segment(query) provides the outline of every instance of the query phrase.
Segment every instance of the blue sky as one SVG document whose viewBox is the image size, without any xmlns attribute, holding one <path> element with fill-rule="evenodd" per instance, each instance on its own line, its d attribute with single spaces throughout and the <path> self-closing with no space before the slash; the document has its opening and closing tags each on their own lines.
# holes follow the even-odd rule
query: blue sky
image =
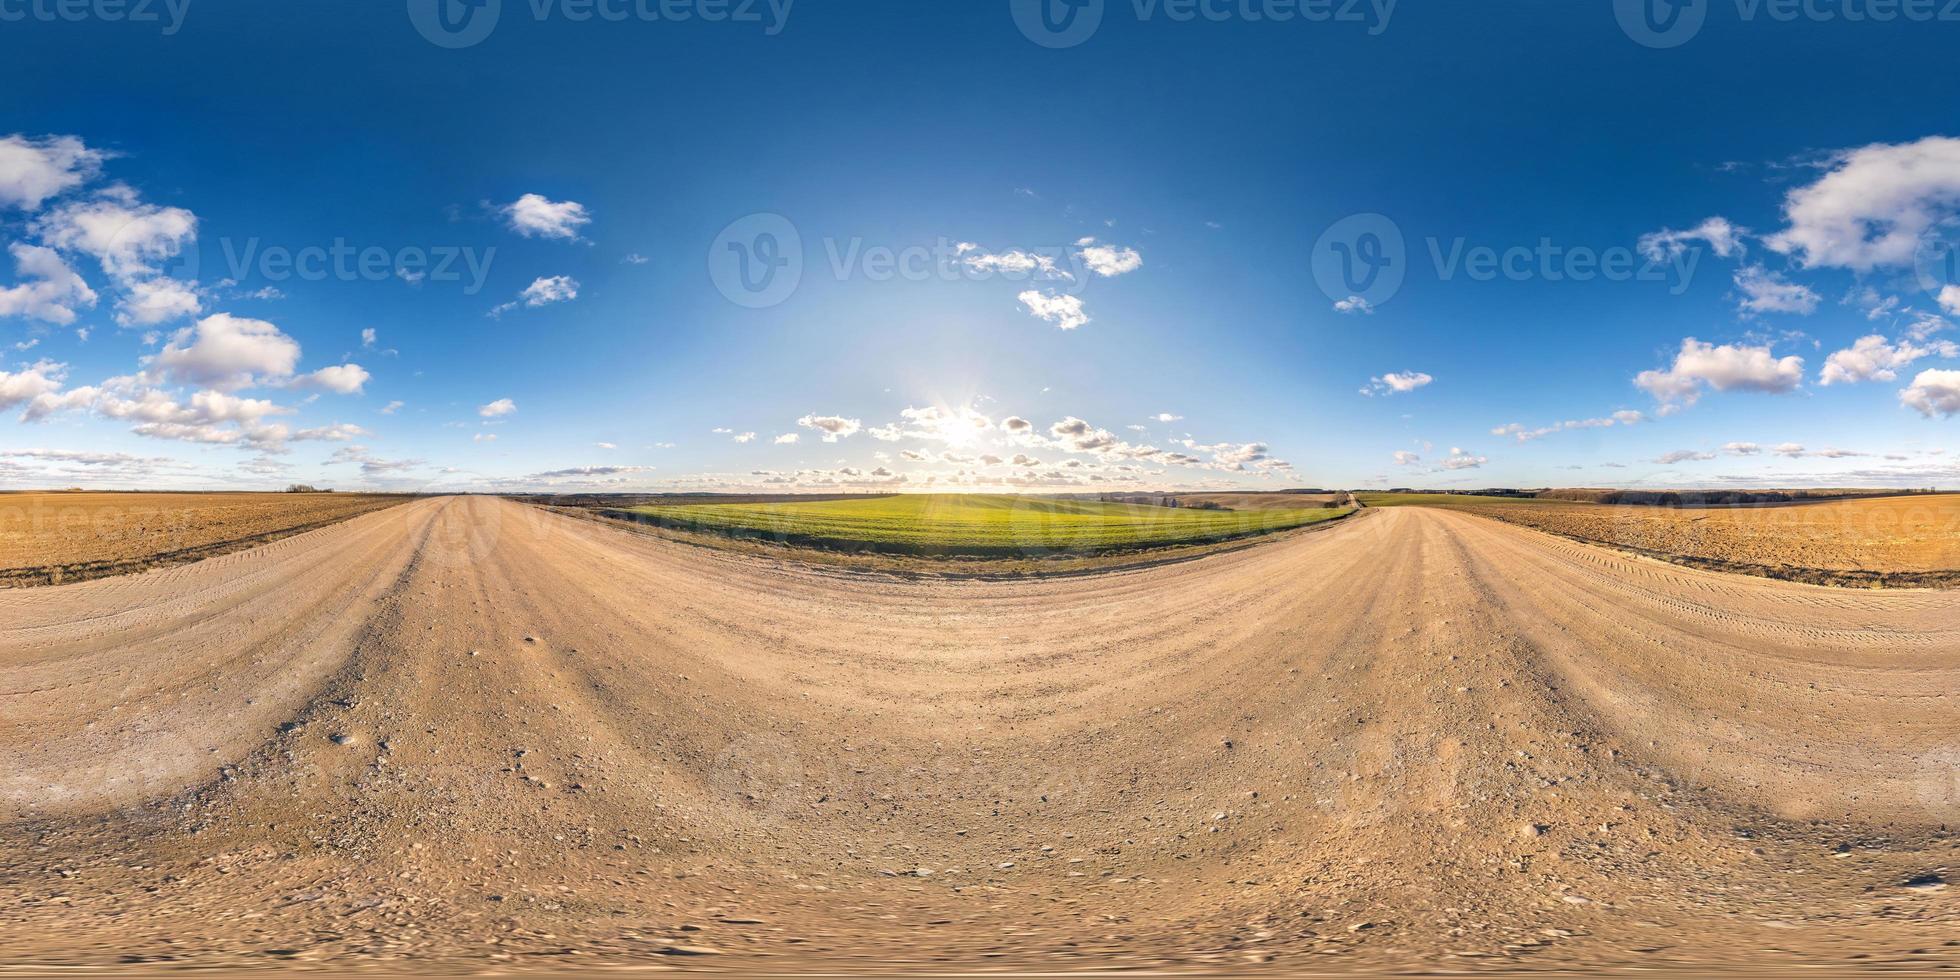
<svg viewBox="0 0 1960 980">
<path fill-rule="evenodd" d="M 416 489 L 1105 489 L 1214 486 L 1949 485 L 1960 483 L 1960 334 L 1940 255 L 1960 206 L 1960 110 L 1951 103 L 1960 26 L 1935 4 L 1701 0 L 1651 34 L 1636 3 L 1317 3 L 1109 1 L 1042 19 L 1032 0 L 926 3 L 492 0 L 472 13 L 432 1 L 80 5 L 0 2 L 0 487 L 270 487 L 292 482 Z"/>
</svg>

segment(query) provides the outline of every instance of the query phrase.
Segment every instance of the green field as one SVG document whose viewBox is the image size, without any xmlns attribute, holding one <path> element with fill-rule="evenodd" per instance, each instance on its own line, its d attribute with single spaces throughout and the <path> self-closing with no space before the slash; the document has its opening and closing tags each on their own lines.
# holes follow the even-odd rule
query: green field
<svg viewBox="0 0 1960 980">
<path fill-rule="evenodd" d="M 671 528 L 719 533 L 804 546 L 909 555 L 1001 558 L 1090 555 L 1223 541 L 1304 526 L 1344 516 L 1350 511 L 1332 508 L 1241 511 L 1200 510 L 1028 496 L 963 494 L 908 494 L 838 500 L 788 503 L 653 505 L 608 512 L 615 516 Z"/>
</svg>

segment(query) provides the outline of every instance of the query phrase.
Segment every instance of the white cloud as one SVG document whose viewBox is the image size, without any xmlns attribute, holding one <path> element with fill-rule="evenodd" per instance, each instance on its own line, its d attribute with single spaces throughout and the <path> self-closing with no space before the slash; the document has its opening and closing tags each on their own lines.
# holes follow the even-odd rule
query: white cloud
<svg viewBox="0 0 1960 980">
<path fill-rule="evenodd" d="M 1935 354 L 1947 358 L 1960 357 L 1960 346 L 1948 341 L 1934 342 L 1930 347 L 1922 347 L 1905 340 L 1893 346 L 1883 335 L 1874 334 L 1859 338 L 1853 346 L 1830 354 L 1820 375 L 1820 383 L 1827 386 L 1836 383 L 1853 383 L 1867 381 L 1894 381 L 1897 377 L 1897 371 L 1924 357 Z"/>
<path fill-rule="evenodd" d="M 1402 373 L 1391 373 L 1371 378 L 1368 386 L 1360 389 L 1360 393 L 1371 397 L 1378 394 L 1389 396 L 1401 393 L 1408 393 L 1433 383 L 1434 379 L 1431 375 L 1421 372 L 1404 372 Z"/>
<path fill-rule="evenodd" d="M 342 364 L 326 367 L 296 379 L 292 384 L 296 387 L 313 387 L 341 394 L 359 394 L 371 376 L 362 366 L 351 364 Z"/>
<path fill-rule="evenodd" d="M 1487 457 L 1475 455 L 1457 447 L 1452 447 L 1448 457 L 1439 464 L 1446 470 L 1460 470 L 1480 468 L 1489 462 Z"/>
<path fill-rule="evenodd" d="M 1333 305 L 1333 310 L 1345 314 L 1372 314 L 1376 311 L 1374 307 L 1367 299 L 1356 295 L 1337 301 Z"/>
<path fill-rule="evenodd" d="M 1783 207 L 1788 227 L 1764 240 L 1773 250 L 1793 256 L 1807 268 L 1838 267 L 1864 272 L 1880 267 L 1910 266 L 1924 235 L 1960 206 L 1960 138 L 1928 137 L 1912 143 L 1871 145 L 1841 152 L 1830 161 L 1828 173 L 1813 183 L 1790 191 Z"/>
<path fill-rule="evenodd" d="M 79 138 L 71 136 L 52 136 L 33 140 L 18 134 L 0 137 L 0 207 L 18 207 L 30 212 L 37 210 L 45 200 L 82 185 L 96 176 L 108 154 L 88 148 Z"/>
<path fill-rule="evenodd" d="M 1637 411 L 1624 410 L 1607 417 L 1567 420 L 1537 429 L 1528 429 L 1517 422 L 1491 429 L 1491 435 L 1515 437 L 1518 442 L 1531 442 L 1559 432 L 1576 430 L 1608 428 L 1618 425 L 1634 425 L 1645 421 L 1645 415 Z"/>
<path fill-rule="evenodd" d="M 361 344 L 363 349 L 371 350 L 375 348 L 378 338 L 377 330 L 374 328 L 363 328 L 361 331 Z"/>
<path fill-rule="evenodd" d="M 282 381 L 293 376 L 301 354 L 300 345 L 271 323 L 219 313 L 203 318 L 194 326 L 179 330 L 155 358 L 154 367 L 179 382 L 228 391 Z"/>
<path fill-rule="evenodd" d="M 1106 278 L 1118 276 L 1139 269 L 1142 264 L 1141 255 L 1135 249 L 1104 244 L 1089 244 L 1077 254 L 1091 272 Z M 1089 241 L 1085 239 L 1083 245 Z"/>
<path fill-rule="evenodd" d="M 479 416 L 486 419 L 503 417 L 513 414 L 517 411 L 517 406 L 511 398 L 502 398 L 481 406 L 478 410 Z"/>
<path fill-rule="evenodd" d="M 1809 315 L 1815 311 L 1821 300 L 1818 294 L 1806 286 L 1788 282 L 1759 264 L 1742 268 L 1735 274 L 1734 283 L 1745 294 L 1740 306 L 1745 311 L 1753 313 L 1787 313 L 1799 315 Z"/>
<path fill-rule="evenodd" d="M 1717 458 L 1716 454 L 1712 453 L 1689 450 L 1680 450 L 1667 453 L 1655 460 L 1656 463 L 1663 465 L 1672 465 L 1684 462 L 1695 461 L 1707 461 Z"/>
<path fill-rule="evenodd" d="M 1900 403 L 1919 412 L 1927 418 L 1950 417 L 1960 413 L 1960 370 L 1926 370 L 1919 373 L 1910 386 L 1900 392 Z"/>
<path fill-rule="evenodd" d="M 84 253 L 98 259 L 106 273 L 119 279 L 143 278 L 159 272 L 155 264 L 173 257 L 197 237 L 197 216 L 182 208 L 153 206 L 139 201 L 126 187 L 85 200 L 59 206 L 35 221 L 34 228 L 45 243 L 59 249 Z"/>
<path fill-rule="evenodd" d="M 0 369 L 0 410 L 9 409 L 60 390 L 66 375 L 66 365 L 45 361 L 41 361 L 18 372 L 10 373 Z"/>
<path fill-rule="evenodd" d="M 1745 456 L 1761 454 L 1762 447 L 1756 443 L 1748 442 L 1729 442 L 1722 447 L 1723 451 L 1732 455 Z"/>
<path fill-rule="evenodd" d="M 1945 312 L 1955 315 L 1960 315 L 1960 284 L 1947 284 L 1942 287 L 1938 295 L 1938 303 Z"/>
<path fill-rule="evenodd" d="M 1691 338 L 1685 339 L 1670 369 L 1643 371 L 1636 377 L 1635 384 L 1648 392 L 1666 407 L 1663 414 L 1676 408 L 1695 404 L 1705 385 L 1719 391 L 1731 390 L 1786 393 L 1800 386 L 1804 359 L 1797 356 L 1775 357 L 1768 346 L 1713 345 Z"/>
<path fill-rule="evenodd" d="M 796 433 L 787 433 L 776 436 L 773 442 L 778 445 L 786 445 L 795 444 L 800 441 L 800 436 Z"/>
<path fill-rule="evenodd" d="M 602 450 L 610 451 L 615 450 L 618 448 L 616 444 L 604 441 L 595 443 L 596 447 Z"/>
<path fill-rule="evenodd" d="M 1805 454 L 1805 446 L 1801 444 L 1792 442 L 1785 442 L 1777 446 L 1773 451 L 1779 455 L 1794 458 Z"/>
<path fill-rule="evenodd" d="M 1085 314 L 1081 297 L 1064 294 L 1045 293 L 1037 290 L 1027 290 L 1019 294 L 1018 299 L 1032 315 L 1056 325 L 1062 330 L 1073 330 L 1090 323 L 1090 318 Z"/>
<path fill-rule="evenodd" d="M 1423 458 L 1415 452 L 1403 450 L 1404 451 L 1396 451 L 1393 455 L 1394 460 L 1397 465 L 1407 466 L 1411 466 L 1419 464 Z"/>
<path fill-rule="evenodd" d="M 21 282 L 17 285 L 0 289 L 0 317 L 21 316 L 61 325 L 71 324 L 77 317 L 77 308 L 94 307 L 98 296 L 62 259 L 54 250 L 39 246 L 16 243 L 9 246 Z M 4 147 L 5 141 L 0 139 L 0 147 Z"/>
<path fill-rule="evenodd" d="M 404 405 L 404 402 L 397 400 L 388 402 L 383 408 L 378 410 L 378 413 L 384 415 L 396 415 Z"/>
<path fill-rule="evenodd" d="M 733 441 L 739 444 L 745 444 L 753 442 L 757 437 L 757 433 L 751 431 L 732 435 Z"/>
<path fill-rule="evenodd" d="M 824 442 L 833 443 L 856 434 L 862 427 L 861 420 L 834 416 L 807 415 L 797 420 L 800 426 L 820 431 Z"/>
<path fill-rule="evenodd" d="M 571 201 L 554 202 L 539 194 L 529 193 L 501 209 L 511 229 L 526 237 L 538 237 L 556 239 L 577 239 L 580 228 L 592 220 L 583 204 Z"/>
<path fill-rule="evenodd" d="M 1166 412 L 1154 416 L 1154 420 L 1160 423 L 1170 423 L 1182 421 L 1185 417 Z"/>
<path fill-rule="evenodd" d="M 1705 242 L 1718 257 L 1727 258 L 1743 250 L 1742 237 L 1746 232 L 1719 215 L 1707 219 L 1693 229 L 1678 231 L 1668 229 L 1642 236 L 1638 242 L 1638 250 L 1649 260 L 1656 263 L 1667 261 L 1683 254 L 1690 243 L 1698 241 Z"/>
<path fill-rule="evenodd" d="M 472 440 L 477 443 L 488 443 L 497 441 L 499 435 L 492 433 L 484 433 L 480 432 L 473 435 Z"/>
<path fill-rule="evenodd" d="M 577 298 L 581 284 L 575 279 L 568 276 L 539 277 L 519 295 L 528 307 L 538 307 L 556 302 L 569 301 Z"/>
<path fill-rule="evenodd" d="M 342 442 L 369 435 L 369 431 L 358 425 L 347 423 L 335 423 L 327 426 L 300 430 L 292 434 L 292 438 L 297 441 L 321 441 Z"/>
<path fill-rule="evenodd" d="M 1074 279 L 1072 275 L 1058 267 L 1055 257 L 1013 249 L 1003 253 L 988 253 L 979 251 L 969 243 L 960 243 L 961 261 L 974 273 L 1003 273 L 1014 276 L 1025 276 L 1038 272 L 1042 278 L 1055 279 Z"/>
<path fill-rule="evenodd" d="M 118 300 L 116 319 L 119 324 L 130 327 L 157 325 L 201 312 L 202 304 L 194 286 L 168 277 L 159 276 L 155 278 L 132 280 L 125 283 L 126 294 Z"/>
</svg>

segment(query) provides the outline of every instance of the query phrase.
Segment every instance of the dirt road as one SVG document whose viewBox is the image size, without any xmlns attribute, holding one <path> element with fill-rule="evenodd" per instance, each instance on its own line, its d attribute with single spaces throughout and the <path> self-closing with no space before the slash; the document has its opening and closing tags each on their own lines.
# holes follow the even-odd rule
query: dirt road
<svg viewBox="0 0 1960 980">
<path fill-rule="evenodd" d="M 1087 577 L 1009 582 L 903 580 L 807 568 L 687 547 L 486 497 L 419 501 L 257 549 L 163 572 L 0 595 L 0 964 L 133 964 L 572 967 L 654 958 L 675 966 L 1046 967 L 1171 964 L 1257 969 L 1758 966 L 1818 958 L 1848 966 L 1960 965 L 1960 775 L 1960 593 L 1838 591 L 1681 569 L 1458 513 L 1372 509 L 1343 525 L 1204 560 Z"/>
</svg>

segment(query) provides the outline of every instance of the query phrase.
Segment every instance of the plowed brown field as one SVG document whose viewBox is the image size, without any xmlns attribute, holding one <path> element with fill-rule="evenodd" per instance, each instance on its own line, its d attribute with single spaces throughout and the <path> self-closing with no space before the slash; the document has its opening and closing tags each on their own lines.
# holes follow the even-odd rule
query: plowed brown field
<svg viewBox="0 0 1960 980">
<path fill-rule="evenodd" d="M 263 543 L 403 502 L 407 497 L 353 494 L 28 492 L 0 494 L 0 587 L 52 584 L 120 574 L 201 559 Z"/>
<path fill-rule="evenodd" d="M 1811 502 L 1698 508 L 1594 504 L 1563 501 L 1412 495 L 1392 499 L 1473 513 L 1582 540 L 1616 546 L 1701 567 L 1824 584 L 1960 587 L 1960 493 Z M 1386 495 L 1363 495 L 1379 504 Z"/>
<path fill-rule="evenodd" d="M 1060 580 L 902 580 L 693 548 L 495 498 L 427 499 L 195 565 L 68 586 L 0 593 L 0 966 L 84 967 L 104 975 L 198 967 L 490 971 L 632 967 L 939 972 L 1167 967 L 1294 974 L 1348 970 L 1904 970 L 1960 967 L 1960 909 L 1949 884 L 1960 862 L 1960 593 L 1831 589 L 1680 568 L 1446 510 L 1372 510 L 1324 531 L 1184 563 Z"/>
</svg>

